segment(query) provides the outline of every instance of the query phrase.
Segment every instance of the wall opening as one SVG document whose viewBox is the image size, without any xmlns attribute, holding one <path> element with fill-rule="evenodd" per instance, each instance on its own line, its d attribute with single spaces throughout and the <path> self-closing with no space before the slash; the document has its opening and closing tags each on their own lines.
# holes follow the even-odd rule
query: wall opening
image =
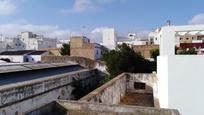
<svg viewBox="0 0 204 115">
<path fill-rule="evenodd" d="M 134 82 L 134 89 L 137 90 L 145 90 L 146 86 L 146 84 L 144 83 L 138 82 Z"/>
</svg>

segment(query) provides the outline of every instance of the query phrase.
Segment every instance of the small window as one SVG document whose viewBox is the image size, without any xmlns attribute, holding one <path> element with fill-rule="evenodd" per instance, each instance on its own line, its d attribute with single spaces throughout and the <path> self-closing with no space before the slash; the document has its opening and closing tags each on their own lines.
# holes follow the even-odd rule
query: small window
<svg viewBox="0 0 204 115">
<path fill-rule="evenodd" d="M 140 89 L 144 90 L 146 85 L 145 83 L 135 82 L 134 83 L 134 89 L 137 90 L 142 90 Z"/>
<path fill-rule="evenodd" d="M 181 41 L 183 38 L 180 38 Z"/>
<path fill-rule="evenodd" d="M 189 38 L 186 38 L 186 40 L 189 40 Z"/>
</svg>

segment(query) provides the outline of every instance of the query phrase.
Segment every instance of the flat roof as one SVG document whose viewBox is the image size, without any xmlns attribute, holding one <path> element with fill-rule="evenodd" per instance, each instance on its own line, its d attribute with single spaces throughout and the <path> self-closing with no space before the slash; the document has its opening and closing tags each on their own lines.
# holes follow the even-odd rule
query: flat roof
<svg viewBox="0 0 204 115">
<path fill-rule="evenodd" d="M 24 55 L 35 51 L 33 50 L 19 50 L 17 51 L 5 51 L 1 53 L 0 54 L 1 55 Z"/>
<path fill-rule="evenodd" d="M 36 63 L 38 64 L 28 63 L 30 64 L 24 63 L 26 64 L 20 64 L 4 65 L 0 65 L 0 73 L 5 73 L 16 72 L 25 71 L 32 70 L 36 70 L 50 68 L 62 67 L 66 66 L 77 65 L 79 64 L 69 63 Z"/>
<path fill-rule="evenodd" d="M 40 55 L 48 51 L 35 51 L 31 53 L 28 54 L 31 55 Z"/>
</svg>

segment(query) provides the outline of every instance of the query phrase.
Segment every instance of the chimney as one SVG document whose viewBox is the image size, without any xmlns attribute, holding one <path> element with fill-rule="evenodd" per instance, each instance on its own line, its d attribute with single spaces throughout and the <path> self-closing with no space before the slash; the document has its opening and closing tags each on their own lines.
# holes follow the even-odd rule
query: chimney
<svg viewBox="0 0 204 115">
<path fill-rule="evenodd" d="M 171 26 L 171 20 L 167 20 L 167 26 Z"/>
</svg>

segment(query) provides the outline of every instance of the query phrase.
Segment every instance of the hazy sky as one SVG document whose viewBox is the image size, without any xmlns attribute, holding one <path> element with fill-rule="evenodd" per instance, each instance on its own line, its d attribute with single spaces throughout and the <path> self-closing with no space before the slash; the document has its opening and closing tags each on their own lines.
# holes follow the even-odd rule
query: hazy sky
<svg viewBox="0 0 204 115">
<path fill-rule="evenodd" d="M 72 35 L 79 34 L 83 33 L 91 37 L 96 38 L 100 37 L 100 33 L 103 28 L 111 27 L 115 27 L 119 34 L 123 35 L 128 32 L 136 32 L 140 34 L 145 34 L 157 27 L 164 25 L 167 20 L 171 20 L 173 24 L 177 25 L 192 24 L 199 24 L 204 23 L 204 0 L 0 0 L 0 33 L 6 36 L 14 36 L 19 32 L 28 30 L 47 35 L 52 37 L 65 38 L 71 33 Z"/>
</svg>

